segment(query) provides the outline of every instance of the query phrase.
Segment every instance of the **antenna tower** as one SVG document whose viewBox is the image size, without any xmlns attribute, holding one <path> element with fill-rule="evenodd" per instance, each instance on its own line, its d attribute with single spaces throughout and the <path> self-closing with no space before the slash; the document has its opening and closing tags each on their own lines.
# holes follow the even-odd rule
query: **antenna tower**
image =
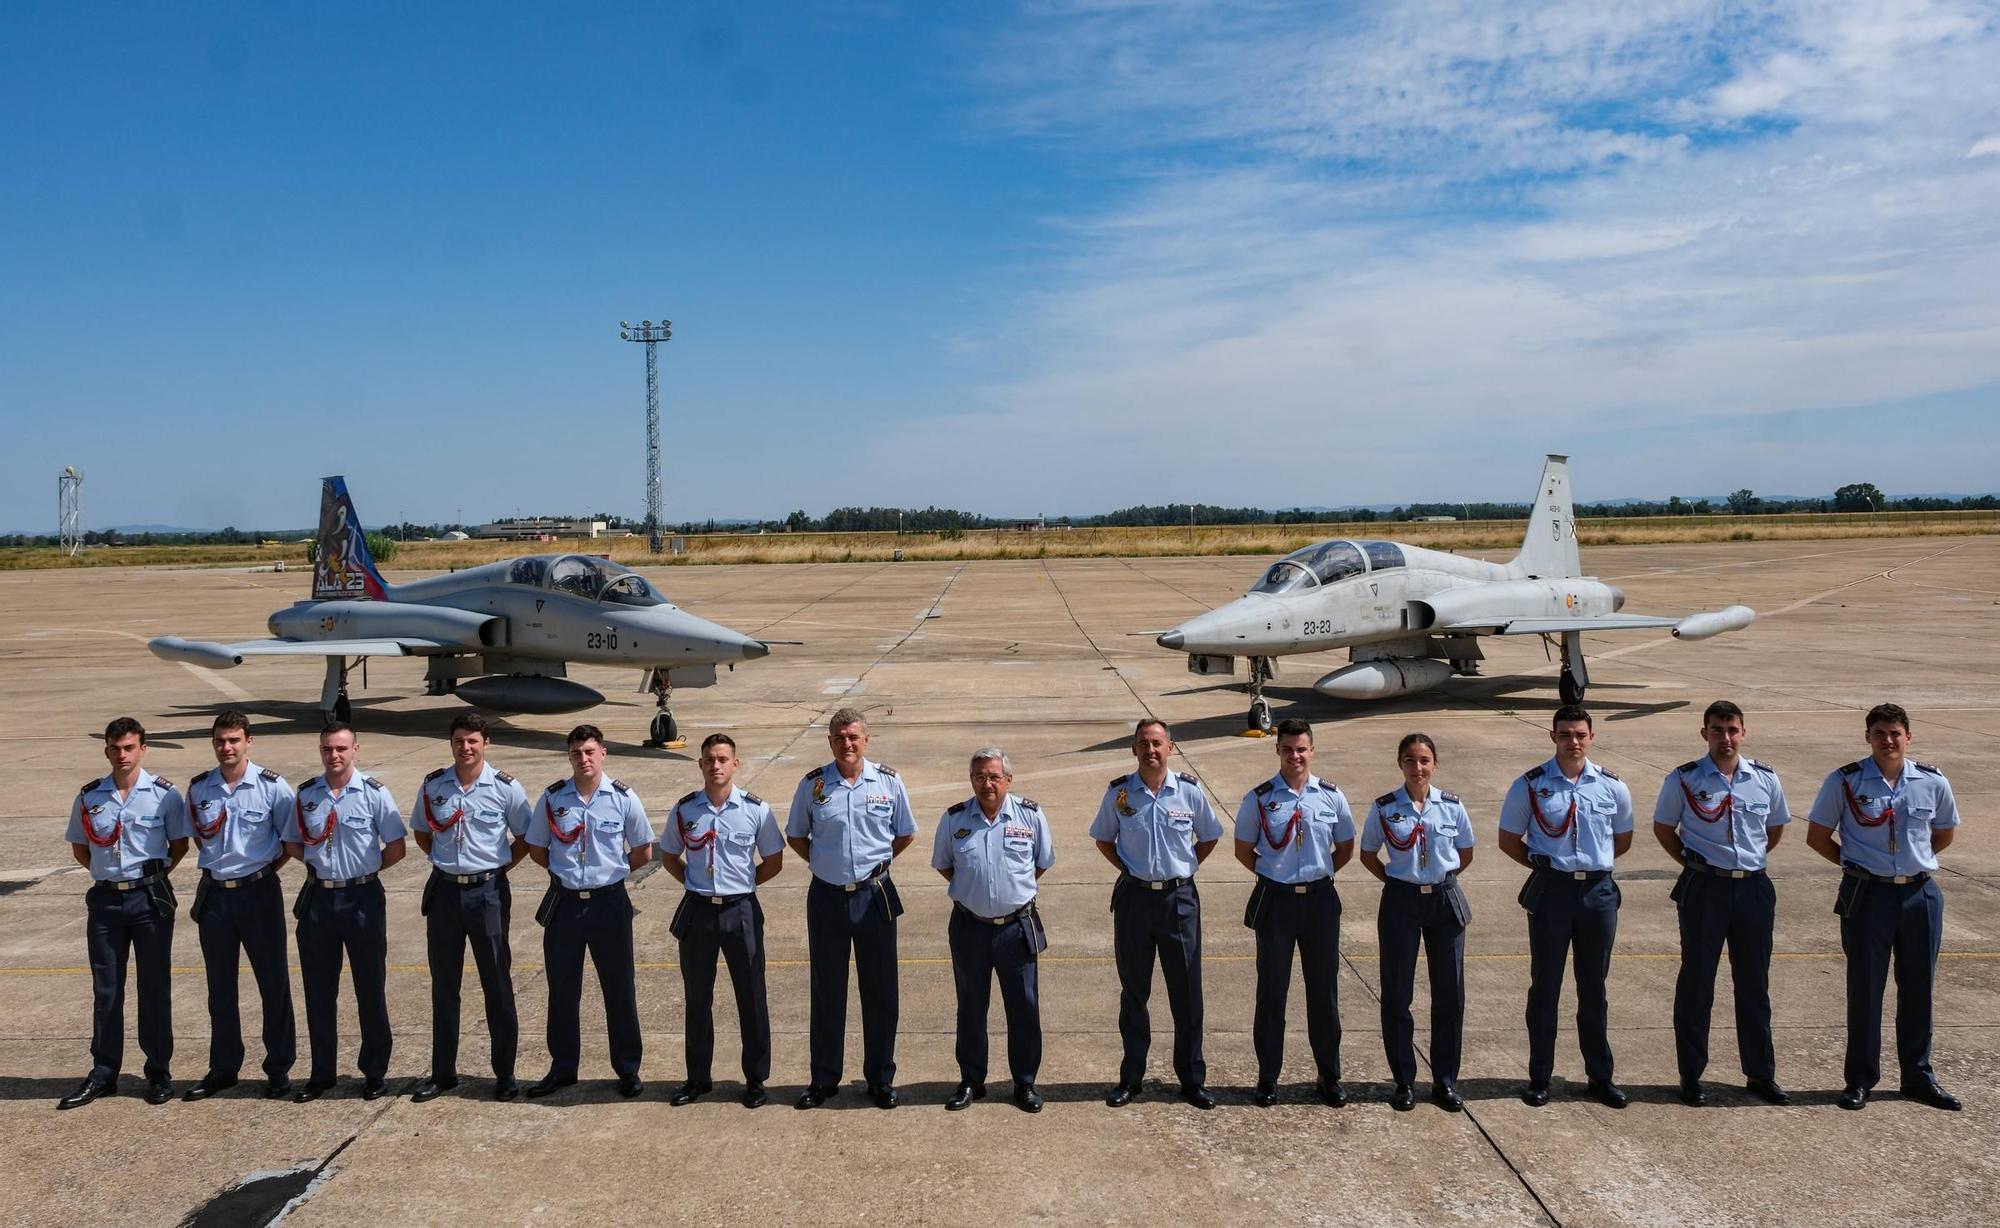
<svg viewBox="0 0 2000 1228">
<path fill-rule="evenodd" d="M 59 551 L 63 557 L 74 557 L 81 548 L 81 489 L 83 474 L 73 467 L 66 467 L 59 477 Z"/>
<path fill-rule="evenodd" d="M 662 319 L 657 324 L 647 319 L 637 327 L 621 320 L 621 340 L 645 344 L 647 402 L 646 425 L 646 529 L 649 553 L 663 553 L 663 510 L 660 465 L 658 386 L 656 349 L 658 343 L 671 340 L 670 320 Z"/>
</svg>

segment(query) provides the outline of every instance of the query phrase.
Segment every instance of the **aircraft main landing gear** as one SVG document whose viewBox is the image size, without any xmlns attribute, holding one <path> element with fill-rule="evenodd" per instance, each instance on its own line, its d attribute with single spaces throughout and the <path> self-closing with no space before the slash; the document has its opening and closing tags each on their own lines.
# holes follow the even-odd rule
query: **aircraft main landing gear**
<svg viewBox="0 0 2000 1228">
<path fill-rule="evenodd" d="M 1588 676 L 1585 664 L 1580 631 L 1563 632 L 1563 665 L 1559 680 L 1559 698 L 1563 705 L 1582 705 L 1588 686 Z"/>
<path fill-rule="evenodd" d="M 644 745 L 649 748 L 682 749 L 686 743 L 681 737 L 675 720 L 669 709 L 671 684 L 668 672 L 662 669 L 652 672 L 649 689 L 655 698 L 658 710 L 650 725 L 649 736 Z"/>
<path fill-rule="evenodd" d="M 1250 657 L 1249 662 L 1249 684 L 1252 700 L 1247 717 L 1247 727 L 1241 736 L 1254 737 L 1268 736 L 1274 728 L 1269 706 L 1262 693 L 1263 683 L 1274 674 L 1270 658 Z"/>
<path fill-rule="evenodd" d="M 330 656 L 325 659 L 326 670 L 320 706 L 324 723 L 350 722 L 352 718 L 352 708 L 347 689 L 347 678 L 350 667 L 345 657 Z"/>
</svg>

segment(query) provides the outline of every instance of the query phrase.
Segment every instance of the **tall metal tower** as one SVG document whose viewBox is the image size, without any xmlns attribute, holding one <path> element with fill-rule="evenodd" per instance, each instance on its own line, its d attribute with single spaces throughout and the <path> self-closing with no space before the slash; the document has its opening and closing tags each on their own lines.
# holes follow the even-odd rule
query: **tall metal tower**
<svg viewBox="0 0 2000 1228">
<path fill-rule="evenodd" d="M 81 488 L 83 475 L 73 467 L 66 467 L 59 477 L 59 551 L 65 557 L 73 557 L 79 552 L 81 544 Z"/>
<path fill-rule="evenodd" d="M 658 388 L 656 347 L 658 343 L 671 340 L 670 320 L 662 319 L 657 324 L 647 319 L 637 327 L 621 320 L 621 339 L 645 344 L 647 403 L 646 432 L 646 524 L 649 553 L 663 553 L 663 508 L 660 467 Z"/>
</svg>

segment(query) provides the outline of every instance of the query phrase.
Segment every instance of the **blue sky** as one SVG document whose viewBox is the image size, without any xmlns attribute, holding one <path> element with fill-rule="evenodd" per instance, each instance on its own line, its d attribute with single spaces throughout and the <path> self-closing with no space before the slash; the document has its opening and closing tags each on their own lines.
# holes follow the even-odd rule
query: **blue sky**
<svg viewBox="0 0 2000 1228">
<path fill-rule="evenodd" d="M 851 504 L 949 505 L 996 514 L 1086 512 L 1170 499 L 1282 505 L 1524 498 L 1543 451 L 1571 452 L 1580 497 L 1818 491 L 1865 479 L 1891 491 L 1992 491 L 2000 421 L 2000 34 L 1990 5 L 1960 2 L 1284 4 L 1064 2 L 906 5 L 850 2 L 657 6 L 582 17 L 544 6 L 8 5 L 0 37 L 0 530 L 53 527 L 55 473 L 83 467 L 87 524 L 307 525 L 322 473 L 344 472 L 368 521 L 643 508 L 643 357 L 616 337 L 619 319 L 673 317 L 676 338 L 661 351 L 669 518 L 765 516 Z"/>
</svg>

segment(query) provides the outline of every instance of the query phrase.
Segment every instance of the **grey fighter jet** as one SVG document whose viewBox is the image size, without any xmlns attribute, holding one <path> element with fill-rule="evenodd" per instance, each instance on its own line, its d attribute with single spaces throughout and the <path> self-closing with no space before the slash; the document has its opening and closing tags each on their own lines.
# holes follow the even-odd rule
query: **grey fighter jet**
<svg viewBox="0 0 2000 1228">
<path fill-rule="evenodd" d="M 1560 645 L 1562 665 L 1559 688 L 1564 703 L 1582 702 L 1588 682 L 1581 637 L 1586 632 L 1669 628 L 1677 639 L 1695 640 L 1746 627 L 1755 613 L 1742 604 L 1677 618 L 1621 613 L 1625 595 L 1616 587 L 1581 575 L 1566 456 L 1548 455 L 1521 550 L 1510 563 L 1491 563 L 1389 541 L 1326 541 L 1295 551 L 1269 567 L 1246 595 L 1157 636 L 1162 648 L 1188 652 L 1188 669 L 1197 675 L 1233 675 L 1237 656 L 1247 657 L 1251 731 L 1269 732 L 1272 720 L 1262 690 L 1278 656 L 1349 648 L 1351 663 L 1314 683 L 1319 693 L 1342 699 L 1382 698 L 1425 690 L 1457 674 L 1477 674 L 1483 635 L 1539 635 Z"/>
<path fill-rule="evenodd" d="M 149 641 L 149 650 L 164 660 L 218 669 L 232 668 L 251 656 L 323 656 L 327 666 L 320 706 L 329 719 L 349 720 L 348 676 L 355 665 L 377 656 L 420 656 L 427 660 L 426 694 L 452 694 L 476 706 L 500 712 L 560 713 L 601 704 L 602 693 L 565 677 L 568 663 L 632 666 L 644 671 L 640 688 L 658 701 L 648 745 L 674 744 L 680 739 L 668 702 L 672 686 L 713 686 L 719 666 L 767 656 L 769 645 L 678 609 L 631 568 L 586 553 L 524 556 L 393 586 L 381 579 L 341 476 L 324 478 L 312 598 L 272 613 L 267 623 L 273 638 L 224 644 L 165 636 Z"/>
</svg>

